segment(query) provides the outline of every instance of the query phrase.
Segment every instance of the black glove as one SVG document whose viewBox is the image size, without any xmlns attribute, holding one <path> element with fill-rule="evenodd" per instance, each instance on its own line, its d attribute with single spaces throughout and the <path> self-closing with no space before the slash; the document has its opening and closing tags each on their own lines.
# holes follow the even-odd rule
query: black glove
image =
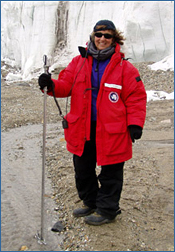
<svg viewBox="0 0 175 252">
<path fill-rule="evenodd" d="M 51 74 L 48 74 L 44 73 L 40 75 L 38 81 L 41 91 L 42 90 L 43 90 L 46 86 L 48 91 L 51 90 L 53 83 L 51 79 Z"/>
<path fill-rule="evenodd" d="M 140 139 L 142 135 L 142 128 L 140 126 L 134 125 L 129 125 L 128 129 L 129 128 L 131 138 L 133 143 L 135 142 L 135 139 Z"/>
</svg>

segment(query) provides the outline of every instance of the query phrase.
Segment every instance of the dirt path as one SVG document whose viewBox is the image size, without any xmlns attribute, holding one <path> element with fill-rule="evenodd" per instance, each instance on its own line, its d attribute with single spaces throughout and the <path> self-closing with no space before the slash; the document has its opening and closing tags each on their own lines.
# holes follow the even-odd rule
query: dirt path
<svg viewBox="0 0 175 252">
<path fill-rule="evenodd" d="M 56 251 L 61 249 L 58 245 L 61 240 L 56 234 L 51 231 L 52 226 L 60 219 L 54 209 L 56 206 L 51 198 L 52 196 L 52 189 L 46 173 L 45 192 L 46 196 L 45 198 L 44 231 L 44 236 L 46 245 L 40 245 L 35 237 L 38 232 L 41 234 L 41 188 L 42 166 L 42 125 L 34 125 L 32 126 L 24 126 L 20 128 L 12 129 L 7 132 L 2 132 L 1 137 L 2 144 L 1 147 L 1 189 L 1 230 L 2 234 L 1 247 L 2 251 L 18 251 L 23 246 L 32 251 Z"/>
</svg>

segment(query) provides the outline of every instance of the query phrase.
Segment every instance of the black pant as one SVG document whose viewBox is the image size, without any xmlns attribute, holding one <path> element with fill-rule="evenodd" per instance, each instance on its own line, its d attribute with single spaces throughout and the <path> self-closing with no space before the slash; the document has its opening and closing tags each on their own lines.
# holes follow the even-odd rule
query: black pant
<svg viewBox="0 0 175 252">
<path fill-rule="evenodd" d="M 109 218 L 113 218 L 116 216 L 116 212 L 119 208 L 119 202 L 123 184 L 123 170 L 124 162 L 110 165 L 101 166 L 101 172 L 97 178 L 96 171 L 96 147 L 95 138 L 96 126 L 95 122 L 92 122 L 91 129 L 91 140 L 86 142 L 83 153 L 81 157 L 74 155 L 73 158 L 75 173 L 75 177 L 76 185 L 79 196 L 81 200 L 83 200 L 84 204 L 92 208 L 97 208 L 97 212 Z"/>
</svg>

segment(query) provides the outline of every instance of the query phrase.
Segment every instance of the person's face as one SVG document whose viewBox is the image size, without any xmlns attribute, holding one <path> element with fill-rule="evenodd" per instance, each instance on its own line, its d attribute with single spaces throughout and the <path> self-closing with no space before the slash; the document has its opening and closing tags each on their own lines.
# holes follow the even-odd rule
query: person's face
<svg viewBox="0 0 175 252">
<path fill-rule="evenodd" d="M 94 43 L 98 50 L 102 50 L 107 48 L 110 47 L 113 41 L 113 40 L 112 36 L 111 38 L 105 38 L 104 35 L 100 37 L 99 36 L 99 35 L 104 34 L 114 35 L 112 34 L 114 33 L 110 30 L 101 30 L 103 31 L 99 31 L 94 34 L 97 34 L 98 36 L 99 37 L 95 36 L 95 38 Z"/>
</svg>

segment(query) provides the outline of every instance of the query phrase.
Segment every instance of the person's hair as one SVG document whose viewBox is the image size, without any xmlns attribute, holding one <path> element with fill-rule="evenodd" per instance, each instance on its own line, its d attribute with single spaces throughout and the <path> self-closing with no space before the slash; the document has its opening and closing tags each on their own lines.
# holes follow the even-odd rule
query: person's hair
<svg viewBox="0 0 175 252">
<path fill-rule="evenodd" d="M 124 43 L 125 37 L 123 36 L 123 32 L 119 31 L 121 30 L 116 29 L 115 30 L 111 30 L 113 35 L 113 41 L 112 46 L 116 44 L 117 43 L 121 45 L 125 44 Z M 92 32 L 91 35 L 91 41 L 94 42 L 95 37 L 95 33 L 97 32 Z M 97 26 L 97 28 L 99 32 L 101 28 L 103 31 L 105 27 L 104 25 L 101 25 Z"/>
</svg>

